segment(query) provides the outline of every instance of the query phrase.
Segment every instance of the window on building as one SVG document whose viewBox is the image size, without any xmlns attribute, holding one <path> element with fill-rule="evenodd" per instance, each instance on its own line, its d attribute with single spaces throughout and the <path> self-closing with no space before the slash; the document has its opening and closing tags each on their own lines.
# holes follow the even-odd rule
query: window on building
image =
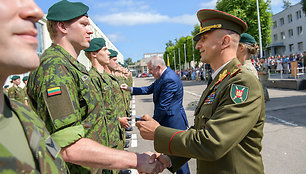
<svg viewBox="0 0 306 174">
<path fill-rule="evenodd" d="M 276 34 L 275 34 L 273 36 L 275 43 L 278 39 L 278 35 Z"/>
<path fill-rule="evenodd" d="M 292 21 L 292 14 L 289 14 L 288 17 L 288 23 L 291 23 Z"/>
<path fill-rule="evenodd" d="M 302 26 L 298 26 L 297 29 L 297 33 L 298 35 L 302 35 L 303 33 Z"/>
<path fill-rule="evenodd" d="M 303 51 L 304 50 L 303 47 L 303 42 L 298 42 L 298 51 Z"/>
<path fill-rule="evenodd" d="M 289 29 L 288 32 L 289 37 L 293 37 L 293 29 Z"/>
<path fill-rule="evenodd" d="M 273 27 L 274 29 L 277 28 L 277 21 L 273 21 Z"/>
<path fill-rule="evenodd" d="M 36 37 L 38 41 L 38 45 L 36 51 L 39 56 L 43 53 L 44 48 L 43 33 L 43 28 L 42 30 L 43 24 L 37 22 L 36 24 L 35 24 L 38 31 L 38 33 Z"/>
<path fill-rule="evenodd" d="M 283 32 L 281 32 L 281 39 L 284 40 L 285 38 L 285 33 Z"/>
<path fill-rule="evenodd" d="M 284 18 L 280 18 L 280 24 L 281 26 L 284 25 Z"/>
<path fill-rule="evenodd" d="M 302 17 L 301 12 L 301 10 L 298 10 L 296 13 L 296 18 L 299 19 Z"/>
<path fill-rule="evenodd" d="M 289 51 L 292 52 L 294 51 L 294 44 L 290 44 L 289 47 Z"/>
</svg>

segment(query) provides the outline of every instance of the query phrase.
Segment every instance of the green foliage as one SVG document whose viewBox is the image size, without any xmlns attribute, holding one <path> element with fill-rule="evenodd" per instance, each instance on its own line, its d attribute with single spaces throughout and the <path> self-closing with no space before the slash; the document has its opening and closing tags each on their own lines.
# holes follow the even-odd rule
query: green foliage
<svg viewBox="0 0 306 174">
<path fill-rule="evenodd" d="M 218 10 L 223 11 L 229 13 L 238 17 L 247 23 L 248 27 L 247 33 L 251 34 L 256 40 L 258 43 L 259 41 L 258 23 L 257 10 L 256 0 L 218 0 L 216 6 Z M 270 38 L 272 22 L 271 4 L 270 6 L 271 2 L 270 0 L 264 1 L 266 0 L 258 0 L 259 2 L 260 19 L 261 23 L 262 44 L 264 48 L 265 47 L 268 46 L 271 42 L 271 36 Z"/>
<path fill-rule="evenodd" d="M 127 65 L 134 65 L 135 63 L 134 64 L 131 58 L 128 58 L 124 60 L 124 64 Z"/>
<path fill-rule="evenodd" d="M 306 13 L 306 0 L 302 0 L 302 6 L 303 4 L 302 10 L 303 8 L 304 13 Z"/>
<path fill-rule="evenodd" d="M 290 1 L 284 0 L 283 0 L 283 4 L 282 8 L 285 9 L 293 5 L 292 4 Z"/>
</svg>

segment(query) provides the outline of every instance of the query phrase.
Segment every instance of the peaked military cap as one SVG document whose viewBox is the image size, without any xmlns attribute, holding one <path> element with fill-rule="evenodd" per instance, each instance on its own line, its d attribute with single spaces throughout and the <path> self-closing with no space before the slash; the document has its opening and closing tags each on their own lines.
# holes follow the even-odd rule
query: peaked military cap
<svg viewBox="0 0 306 174">
<path fill-rule="evenodd" d="M 22 80 L 23 82 L 28 80 L 28 76 L 24 76 Z"/>
<path fill-rule="evenodd" d="M 102 38 L 95 38 L 90 41 L 90 45 L 89 48 L 88 48 L 85 50 L 83 51 L 88 52 L 92 52 L 97 51 L 106 46 L 106 43 L 104 39 Z"/>
<path fill-rule="evenodd" d="M 254 37 L 247 33 L 242 33 L 244 34 L 241 34 L 240 42 L 243 43 L 245 43 L 251 45 L 256 44 L 256 41 Z"/>
<path fill-rule="evenodd" d="M 15 80 L 20 79 L 20 76 L 16 75 L 15 75 L 11 77 L 11 80 Z"/>
<path fill-rule="evenodd" d="M 48 13 L 46 17 L 48 20 L 55 21 L 67 21 L 84 15 L 88 17 L 87 13 L 89 9 L 90 8 L 81 2 L 70 2 L 66 0 L 63 0 L 58 2 L 53 5 L 48 9 Z"/>
<path fill-rule="evenodd" d="M 109 52 L 112 54 L 110 54 L 110 58 L 117 57 L 118 53 L 117 51 L 110 49 L 109 48 Z"/>
<path fill-rule="evenodd" d="M 210 9 L 202 9 L 197 12 L 197 16 L 200 23 L 200 31 L 193 39 L 196 41 L 200 40 L 200 38 L 201 34 L 217 29 L 225 29 L 233 31 L 239 34 L 246 32 L 247 28 L 247 24 L 242 20 L 230 14 L 221 11 Z"/>
</svg>

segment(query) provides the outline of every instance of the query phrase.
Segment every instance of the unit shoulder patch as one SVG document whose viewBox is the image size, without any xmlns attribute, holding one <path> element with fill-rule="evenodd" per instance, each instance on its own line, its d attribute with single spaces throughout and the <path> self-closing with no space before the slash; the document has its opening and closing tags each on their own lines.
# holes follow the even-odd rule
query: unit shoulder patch
<svg viewBox="0 0 306 174">
<path fill-rule="evenodd" d="M 230 96 L 233 102 L 237 104 L 242 103 L 244 103 L 248 97 L 248 94 L 249 88 L 245 86 L 240 85 L 232 84 L 230 91 Z"/>
</svg>

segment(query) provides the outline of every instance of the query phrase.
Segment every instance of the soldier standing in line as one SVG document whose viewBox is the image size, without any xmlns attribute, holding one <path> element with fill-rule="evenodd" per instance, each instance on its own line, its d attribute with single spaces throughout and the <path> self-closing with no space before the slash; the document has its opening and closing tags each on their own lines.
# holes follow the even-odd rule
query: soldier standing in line
<svg viewBox="0 0 306 174">
<path fill-rule="evenodd" d="M 80 2 L 70 2 L 66 0 L 62 0 L 54 4 L 48 9 L 47 20 L 47 27 L 53 44 L 42 54 L 39 67 L 29 75 L 27 91 L 29 98 L 29 102 L 34 111 L 42 118 L 55 141 L 62 148 L 61 153 L 68 166 L 71 173 L 102 173 L 102 169 L 115 169 L 136 168 L 141 172 L 160 172 L 162 168 L 159 162 L 155 162 L 149 165 L 150 155 L 146 154 L 138 154 L 130 152 L 116 150 L 108 147 L 108 131 L 106 125 L 105 112 L 101 106 L 101 98 L 100 93 L 93 83 L 85 66 L 78 62 L 77 58 L 81 50 L 88 48 L 92 32 L 89 26 L 90 22 L 87 13 L 89 9 L 86 5 Z"/>
<path fill-rule="evenodd" d="M 59 153 L 60 149 L 51 137 L 45 127 L 44 123 L 34 112 L 24 105 L 7 97 L 1 90 L 0 93 L 0 173 L 21 174 L 19 173 L 63 174 L 67 173 L 65 163 Z M 25 73 L 34 69 L 39 66 L 39 59 L 36 52 L 37 42 L 36 36 L 37 30 L 34 23 L 43 17 L 43 13 L 39 7 L 32 0 L 16 1 L 8 0 L 6 1 L 0 1 L 0 31 L 1 35 L 0 40 L 0 72 L 1 76 L 0 80 L 0 84 L 4 84 L 7 77 L 12 74 L 18 74 Z"/>
<path fill-rule="evenodd" d="M 256 69 L 252 63 L 251 60 L 251 55 L 257 55 L 258 49 L 258 45 L 257 45 L 254 37 L 247 33 L 242 33 L 241 36 L 239 43 L 239 45 L 237 51 L 237 57 L 238 59 L 244 67 L 258 78 L 258 74 Z"/>
<path fill-rule="evenodd" d="M 95 38 L 91 40 L 89 48 L 85 50 L 85 54 L 87 58 L 91 61 L 92 67 L 89 72 L 89 74 L 97 88 L 100 89 L 100 95 L 102 98 L 102 107 L 105 108 L 106 120 L 108 130 L 109 134 L 109 147 L 118 149 L 123 150 L 124 145 L 124 141 L 123 134 L 121 129 L 117 111 L 116 108 L 117 106 L 115 102 L 116 97 L 114 93 L 113 86 L 110 78 L 105 73 L 104 67 L 109 63 L 109 57 L 110 53 L 106 46 L 105 40 L 102 38 Z M 118 171 L 115 170 L 107 172 L 112 174 L 118 173 Z M 106 171 L 103 171 L 103 173 L 107 173 Z"/>
<path fill-rule="evenodd" d="M 5 85 L 3 88 L 3 93 L 6 95 L 8 95 L 9 85 Z"/>
<path fill-rule="evenodd" d="M 11 83 L 13 83 L 13 85 L 10 89 L 9 87 L 8 93 L 8 97 L 15 100 L 20 102 L 24 104 L 25 104 L 25 95 L 21 87 L 19 87 L 20 83 L 21 83 L 20 76 L 14 75 L 11 79 Z"/>
<path fill-rule="evenodd" d="M 154 147 L 157 152 L 164 153 L 178 157 L 171 157 L 172 166 L 165 156 L 159 159 L 174 172 L 183 164 L 192 158 L 197 158 L 197 174 L 264 174 L 264 168 L 261 154 L 264 122 L 265 120 L 265 106 L 262 87 L 256 77 L 243 68 L 239 68 L 241 64 L 236 56 L 241 33 L 246 31 L 247 25 L 244 21 L 232 15 L 221 11 L 210 9 L 199 10 L 197 14 L 200 24 L 200 31 L 193 39 L 197 42 L 196 48 L 201 52 L 201 62 L 205 63 L 209 63 L 214 71 L 212 75 L 212 81 L 208 87 L 204 90 L 194 114 L 195 116 L 194 126 L 185 131 L 161 126 L 152 118 L 147 115 L 142 116 L 147 121 L 138 121 L 136 124 L 143 138 L 147 139 L 154 140 Z"/>
<path fill-rule="evenodd" d="M 269 70 L 264 58 L 260 58 L 260 65 L 258 73 L 260 82 L 261 82 L 264 93 L 265 102 L 270 101 L 269 94 L 267 89 L 267 85 L 269 76 L 268 72 Z"/>
<path fill-rule="evenodd" d="M 24 76 L 22 80 L 25 85 L 23 89 L 23 92 L 25 96 L 25 105 L 28 106 L 28 99 L 27 90 L 27 86 L 28 76 Z"/>
</svg>

